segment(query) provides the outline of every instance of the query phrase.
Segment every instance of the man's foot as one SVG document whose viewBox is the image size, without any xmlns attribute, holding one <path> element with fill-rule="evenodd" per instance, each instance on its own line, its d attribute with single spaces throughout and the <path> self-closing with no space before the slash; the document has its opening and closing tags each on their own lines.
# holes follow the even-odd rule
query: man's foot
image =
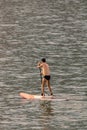
<svg viewBox="0 0 87 130">
<path fill-rule="evenodd" d="M 41 96 L 45 96 L 42 92 L 41 95 Z"/>
<path fill-rule="evenodd" d="M 53 93 L 51 93 L 51 96 L 53 96 Z"/>
</svg>

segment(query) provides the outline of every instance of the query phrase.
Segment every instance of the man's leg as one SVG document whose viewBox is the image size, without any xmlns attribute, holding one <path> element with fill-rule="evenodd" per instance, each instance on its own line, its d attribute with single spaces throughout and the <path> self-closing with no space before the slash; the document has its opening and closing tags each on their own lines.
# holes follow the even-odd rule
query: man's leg
<svg viewBox="0 0 87 130">
<path fill-rule="evenodd" d="M 50 80 L 47 80 L 47 85 L 51 95 L 53 95 L 52 90 L 50 84 Z"/>
</svg>

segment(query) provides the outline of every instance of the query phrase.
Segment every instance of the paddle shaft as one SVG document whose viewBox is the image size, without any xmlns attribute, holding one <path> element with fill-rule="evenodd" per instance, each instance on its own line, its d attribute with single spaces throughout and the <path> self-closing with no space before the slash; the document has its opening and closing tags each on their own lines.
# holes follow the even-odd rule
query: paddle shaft
<svg viewBox="0 0 87 130">
<path fill-rule="evenodd" d="M 41 83 L 42 85 L 42 79 L 41 68 L 39 68 L 40 72 Z"/>
</svg>

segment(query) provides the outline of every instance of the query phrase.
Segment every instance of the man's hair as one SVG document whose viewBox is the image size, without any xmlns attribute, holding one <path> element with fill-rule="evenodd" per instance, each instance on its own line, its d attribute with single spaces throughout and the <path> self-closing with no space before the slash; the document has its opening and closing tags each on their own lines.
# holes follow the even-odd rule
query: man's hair
<svg viewBox="0 0 87 130">
<path fill-rule="evenodd" d="M 46 59 L 44 58 L 41 59 L 42 62 L 46 62 Z"/>
</svg>

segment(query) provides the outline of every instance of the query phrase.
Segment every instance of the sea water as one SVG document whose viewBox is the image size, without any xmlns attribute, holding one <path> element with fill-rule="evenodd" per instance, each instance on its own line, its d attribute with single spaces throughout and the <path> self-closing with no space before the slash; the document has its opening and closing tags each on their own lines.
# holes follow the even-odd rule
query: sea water
<svg viewBox="0 0 87 130">
<path fill-rule="evenodd" d="M 87 9 L 87 0 L 32 0 L 0 0 L 0 130 L 87 130 Z M 24 92 L 32 94 L 41 94 L 41 80 L 40 73 L 37 67 L 36 68 L 37 64 L 44 56 L 47 60 L 47 62 L 50 66 L 51 72 L 51 84 L 53 92 L 57 99 L 59 98 L 64 99 L 70 99 L 66 101 L 60 101 L 56 100 L 54 101 L 28 100 L 22 99 L 19 95 L 20 92 Z M 45 93 L 49 95 L 48 88 L 45 88 Z"/>
</svg>

